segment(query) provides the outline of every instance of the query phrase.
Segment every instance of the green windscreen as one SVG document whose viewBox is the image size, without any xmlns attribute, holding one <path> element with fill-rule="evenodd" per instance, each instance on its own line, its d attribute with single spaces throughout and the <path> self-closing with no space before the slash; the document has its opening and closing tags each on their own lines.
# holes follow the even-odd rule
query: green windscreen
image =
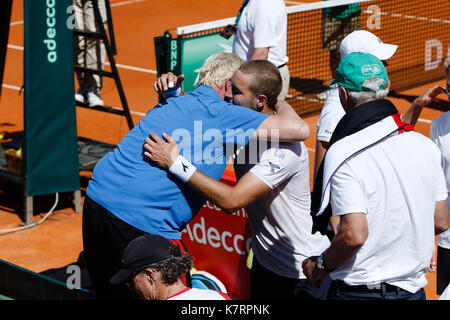
<svg viewBox="0 0 450 320">
<path fill-rule="evenodd" d="M 79 190 L 79 182 L 76 119 L 74 92 L 74 76 L 73 33 L 71 27 L 73 20 L 73 0 L 24 0 L 24 41 L 25 45 L 24 60 L 24 77 L 25 81 L 24 100 L 25 127 L 24 158 L 27 194 L 31 196 Z"/>
</svg>

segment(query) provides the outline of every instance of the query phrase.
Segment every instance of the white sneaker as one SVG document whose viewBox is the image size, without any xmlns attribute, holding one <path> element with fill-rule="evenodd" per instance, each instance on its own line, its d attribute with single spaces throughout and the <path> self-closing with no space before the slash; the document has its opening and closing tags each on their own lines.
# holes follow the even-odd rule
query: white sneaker
<svg viewBox="0 0 450 320">
<path fill-rule="evenodd" d="M 82 104 L 86 103 L 85 95 L 84 94 L 83 95 L 80 91 L 76 93 L 75 96 L 75 100 L 80 103 L 84 103 Z"/>
<path fill-rule="evenodd" d="M 90 107 L 97 106 L 104 106 L 104 102 L 98 95 L 93 92 L 88 92 L 88 102 Z"/>
</svg>

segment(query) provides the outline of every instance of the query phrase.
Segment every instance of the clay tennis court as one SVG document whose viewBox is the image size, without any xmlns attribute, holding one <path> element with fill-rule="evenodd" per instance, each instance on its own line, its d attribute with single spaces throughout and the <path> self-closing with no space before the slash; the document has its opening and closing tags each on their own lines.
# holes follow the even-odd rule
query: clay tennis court
<svg viewBox="0 0 450 320">
<path fill-rule="evenodd" d="M 117 47 L 116 63 L 135 125 L 157 102 L 158 98 L 152 88 L 156 75 L 155 49 L 153 43 L 153 37 L 162 35 L 165 30 L 234 16 L 241 5 L 241 0 L 216 1 L 198 0 L 194 1 L 178 0 L 166 1 L 144 0 L 110 0 Z M 75 213 L 70 193 L 62 195 L 54 216 L 41 225 L 27 230 L 0 236 L 0 259 L 4 260 L 36 272 L 64 266 L 77 260 L 79 254 L 82 250 L 81 213 Z M 15 0 L 13 4 L 9 40 L 0 106 L 0 132 L 13 133 L 24 131 L 23 97 L 19 92 L 23 84 L 23 8 L 22 1 Z M 114 144 L 118 143 L 128 132 L 128 127 L 124 117 L 108 114 L 85 108 L 77 108 L 77 125 L 78 135 Z M 20 215 L 23 210 L 21 186 L 2 181 L 0 187 L 0 229 L 16 228 L 21 222 Z M 429 137 L 430 122 L 442 113 L 440 106 L 448 102 L 442 94 L 437 101 L 424 109 L 415 130 Z M 409 99 L 419 96 L 429 87 L 436 84 L 445 86 L 445 79 L 437 82 L 400 92 L 405 98 L 390 98 L 402 114 L 410 104 Z M 120 101 L 113 80 L 105 78 L 101 95 L 107 105 L 120 106 Z M 311 178 L 313 167 L 316 126 L 319 113 L 305 118 L 311 129 L 311 136 L 304 142 L 309 149 Z M 35 197 L 35 222 L 41 218 L 39 213 L 47 213 L 54 201 L 54 195 Z M 427 275 L 429 283 L 426 289 L 427 299 L 436 300 L 435 272 Z M 82 180 L 82 197 L 91 172 L 81 172 Z M 285 1 L 288 6 L 301 3 L 294 1 Z"/>
</svg>

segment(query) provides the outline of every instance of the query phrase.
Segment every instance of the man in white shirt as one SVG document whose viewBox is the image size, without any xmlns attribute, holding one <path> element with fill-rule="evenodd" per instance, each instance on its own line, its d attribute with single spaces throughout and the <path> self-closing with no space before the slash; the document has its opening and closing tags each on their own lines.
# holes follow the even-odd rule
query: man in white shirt
<svg viewBox="0 0 450 320">
<path fill-rule="evenodd" d="M 329 293 L 329 299 L 407 299 L 414 300 L 425 299 L 424 287 L 427 283 L 426 276 L 434 248 L 434 235 L 446 231 L 449 225 L 449 213 L 446 201 L 447 195 L 444 175 L 440 166 L 440 151 L 428 138 L 413 131 L 413 127 L 402 122 L 395 107 L 389 100 L 384 99 L 388 93 L 389 83 L 386 70 L 381 61 L 373 55 L 359 52 L 349 54 L 341 61 L 334 81 L 339 85 L 340 99 L 346 113 L 336 128 L 332 141 L 324 160 L 322 195 L 318 215 L 322 214 L 331 201 L 333 216 L 340 216 L 340 227 L 329 248 L 317 257 L 310 257 L 303 262 L 304 273 L 313 284 L 317 285 L 322 277 L 329 274 L 333 280 Z"/>
<path fill-rule="evenodd" d="M 432 121 L 430 131 L 430 139 L 436 143 L 441 152 L 441 164 L 445 174 L 448 194 L 450 194 L 450 112 L 449 110 Z M 449 284 L 450 282 L 450 230 L 440 234 L 438 238 L 437 251 L 437 294 L 442 294 Z M 446 92 L 450 101 L 450 65 L 448 65 L 446 69 Z M 447 199 L 447 204 L 450 208 L 450 196 Z"/>
<path fill-rule="evenodd" d="M 287 66 L 288 59 L 287 54 L 287 14 L 286 7 L 283 0 L 245 0 L 243 4 L 243 8 L 239 16 L 236 28 L 236 32 L 233 45 L 233 52 L 237 54 L 240 58 L 246 61 L 255 60 L 268 60 L 278 67 L 282 78 L 283 84 L 279 98 L 284 99 L 288 92 L 290 77 L 289 70 Z"/>
<path fill-rule="evenodd" d="M 313 288 L 302 272 L 301 262 L 313 252 L 317 253 L 329 246 L 328 238 L 319 234 L 311 234 L 312 220 L 310 214 L 309 163 L 307 150 L 303 142 L 284 143 L 276 141 L 268 141 L 267 145 L 255 142 L 245 149 L 238 150 L 234 163 L 238 183 L 233 187 L 217 181 L 196 170 L 187 182 L 192 187 L 224 210 L 231 213 L 242 207 L 246 208 L 251 228 L 254 257 L 251 272 L 251 299 L 325 299 L 330 281 L 324 280 L 320 288 Z M 232 89 L 234 103 L 268 114 L 275 114 L 274 110 L 281 85 L 279 72 L 275 66 L 267 61 L 260 60 L 244 63 L 232 78 Z M 163 136 L 169 143 L 162 141 L 158 136 L 151 134 L 154 141 L 146 138 L 145 155 L 174 174 L 173 168 L 179 159 L 177 144 L 167 135 Z"/>
<path fill-rule="evenodd" d="M 333 133 L 337 125 L 345 113 L 340 101 L 338 86 L 335 84 L 330 86 L 328 93 L 328 97 L 322 109 L 317 125 L 314 167 L 314 180 L 321 164 Z M 340 55 L 341 59 L 353 52 L 363 52 L 372 54 L 382 61 L 385 66 L 389 65 L 385 62 L 394 55 L 398 47 L 397 45 L 383 43 L 375 34 L 365 30 L 358 30 L 351 33 L 344 38 L 340 45 Z M 437 95 L 442 92 L 437 86 L 428 90 L 414 101 L 402 117 L 403 121 L 414 125 L 418 118 L 421 109 L 425 106 Z M 331 226 L 335 235 L 339 219 L 331 219 Z"/>
<path fill-rule="evenodd" d="M 323 107 L 317 125 L 316 148 L 314 173 L 316 173 L 321 162 L 335 128 L 339 121 L 345 114 L 339 99 L 339 91 L 337 85 L 332 85 L 329 90 L 329 95 Z M 365 30 L 358 30 L 351 33 L 344 38 L 340 45 L 340 58 L 342 59 L 347 55 L 353 52 L 364 52 L 373 54 L 382 61 L 386 61 L 393 56 L 397 49 L 398 45 L 387 44 L 383 43 L 377 36 L 370 32 Z"/>
</svg>

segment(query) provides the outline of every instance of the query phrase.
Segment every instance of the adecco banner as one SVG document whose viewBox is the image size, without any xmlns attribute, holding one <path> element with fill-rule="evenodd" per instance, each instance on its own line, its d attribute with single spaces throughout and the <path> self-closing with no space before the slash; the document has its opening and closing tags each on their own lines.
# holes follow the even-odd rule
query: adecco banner
<svg viewBox="0 0 450 320">
<path fill-rule="evenodd" d="M 181 39 L 181 73 L 185 75 L 185 79 L 183 82 L 183 91 L 188 92 L 194 90 L 198 79 L 198 72 L 204 61 L 211 55 L 218 52 L 232 52 L 232 47 L 234 36 L 230 37 L 228 40 L 220 36 L 220 32 L 201 36 Z"/>
<path fill-rule="evenodd" d="M 245 209 L 241 209 L 231 214 L 226 213 L 209 201 L 208 200 L 196 216 L 186 227 L 182 234 L 182 240 L 191 254 L 194 258 L 194 267 L 198 270 L 203 270 L 208 272 L 219 279 L 225 286 L 229 294 L 238 299 L 249 299 L 250 295 L 250 271 L 246 265 L 248 254 L 251 248 L 250 227 L 247 222 L 247 215 Z M 233 186 L 236 182 L 233 172 L 226 171 L 221 180 L 221 181 Z"/>
<path fill-rule="evenodd" d="M 24 155 L 26 175 L 26 192 L 30 196 L 79 190 L 78 153 L 76 126 L 76 116 L 74 94 L 74 82 L 73 33 L 71 27 L 73 20 L 73 0 L 24 0 L 24 73 L 25 87 L 24 94 L 25 142 Z"/>
</svg>

